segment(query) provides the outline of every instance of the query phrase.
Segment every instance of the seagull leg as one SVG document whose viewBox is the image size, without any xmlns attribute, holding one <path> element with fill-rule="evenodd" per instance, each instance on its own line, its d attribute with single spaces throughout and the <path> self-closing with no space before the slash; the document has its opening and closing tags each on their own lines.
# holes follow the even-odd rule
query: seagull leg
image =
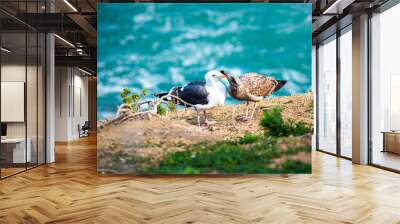
<svg viewBox="0 0 400 224">
<path fill-rule="evenodd" d="M 253 110 L 251 114 L 250 121 L 253 117 L 254 113 L 257 106 L 258 102 L 254 102 Z"/>
<path fill-rule="evenodd" d="M 235 119 L 239 120 L 244 121 L 248 120 L 249 108 L 249 103 L 251 102 L 247 101 L 246 102 L 246 110 L 245 114 L 244 114 L 239 115 L 239 117 Z"/>
<path fill-rule="evenodd" d="M 206 110 L 204 110 L 203 113 L 204 113 L 205 123 L 207 126 L 210 125 L 215 124 L 215 121 L 208 121 L 206 114 Z"/>
<path fill-rule="evenodd" d="M 201 127 L 200 120 L 200 115 L 198 109 L 195 107 L 196 112 L 197 116 L 197 122 L 199 127 Z"/>
<path fill-rule="evenodd" d="M 248 117 L 249 101 L 246 101 L 246 110 L 245 117 Z"/>
<path fill-rule="evenodd" d="M 208 120 L 206 114 L 206 110 L 203 110 L 204 118 L 206 126 L 207 124 L 208 126 Z"/>
<path fill-rule="evenodd" d="M 235 119 L 236 111 L 236 107 L 233 107 L 232 117 L 231 117 L 233 121 Z"/>
</svg>

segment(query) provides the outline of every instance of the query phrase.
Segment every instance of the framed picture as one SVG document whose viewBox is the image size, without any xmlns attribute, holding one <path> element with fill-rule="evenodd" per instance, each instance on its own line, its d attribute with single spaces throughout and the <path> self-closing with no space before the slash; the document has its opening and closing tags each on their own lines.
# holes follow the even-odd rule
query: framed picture
<svg viewBox="0 0 400 224">
<path fill-rule="evenodd" d="M 311 4 L 215 3 L 139 3 L 126 4 L 98 4 L 98 172 L 141 175 L 248 174 L 311 173 L 311 139 L 313 128 L 313 95 L 311 91 Z"/>
</svg>

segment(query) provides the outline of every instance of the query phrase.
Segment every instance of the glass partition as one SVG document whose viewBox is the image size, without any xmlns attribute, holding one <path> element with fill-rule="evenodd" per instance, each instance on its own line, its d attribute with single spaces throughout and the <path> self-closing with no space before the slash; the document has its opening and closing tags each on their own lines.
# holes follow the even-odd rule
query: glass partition
<svg viewBox="0 0 400 224">
<path fill-rule="evenodd" d="M 27 166 L 28 168 L 33 167 L 37 165 L 38 153 L 37 154 L 38 146 L 37 136 L 38 128 L 38 90 L 37 86 L 38 82 L 38 65 L 37 67 L 38 59 L 38 47 L 37 49 L 38 41 L 38 36 L 36 32 L 28 31 L 27 36 L 27 81 L 26 94 L 27 128 L 27 150 L 30 151 L 30 158 L 28 161 Z"/>
<path fill-rule="evenodd" d="M 352 158 L 352 36 L 351 25 L 341 31 L 340 42 L 340 107 L 340 145 L 340 151 L 341 155 L 348 158 Z"/>
<path fill-rule="evenodd" d="M 0 90 L 1 95 L 0 100 L 1 141 L 0 148 L 0 177 L 1 179 L 37 166 L 37 165 L 45 163 L 45 60 L 46 56 L 45 47 L 46 42 L 45 35 L 39 31 L 15 19 L 10 16 L 0 12 L 0 45 L 1 49 L 0 66 Z M 18 2 L 18 13 L 28 12 L 31 13 L 36 13 L 44 9 L 39 6 L 41 1 L 24 2 Z"/>
<path fill-rule="evenodd" d="M 336 153 L 336 36 L 334 35 L 319 45 L 318 52 L 318 125 L 318 149 L 324 151 L 331 153 Z"/>
<path fill-rule="evenodd" d="M 27 146 L 26 136 L 27 132 L 26 119 L 26 79 L 27 69 L 26 62 L 27 58 L 26 45 L 26 32 L 21 32 L 3 33 L 1 35 L 2 56 L 1 57 L 1 124 L 2 128 L 1 147 L 1 162 L 2 160 L 1 173 L 2 177 L 6 177 L 25 170 L 26 168 L 26 162 L 30 162 L 31 155 L 31 151 L 26 150 Z"/>
<path fill-rule="evenodd" d="M 45 90 L 46 86 L 45 81 L 46 81 L 45 76 L 46 55 L 45 48 L 46 41 L 44 33 L 38 33 L 38 63 L 37 67 L 38 71 L 37 80 L 37 95 L 38 93 L 37 100 L 38 103 L 37 108 L 37 127 L 38 131 L 37 136 L 37 146 L 38 152 L 37 161 L 39 165 L 45 163 L 46 154 L 45 147 L 45 101 L 46 97 L 45 95 L 46 91 Z"/>
<path fill-rule="evenodd" d="M 372 145 L 371 162 L 376 165 L 400 171 L 400 102 L 399 98 L 400 94 L 400 66 L 398 54 L 400 51 L 400 34 L 397 29 L 400 18 L 400 3 L 384 12 L 373 16 L 371 20 L 372 38 L 372 51 L 371 96 L 371 135 Z"/>
</svg>

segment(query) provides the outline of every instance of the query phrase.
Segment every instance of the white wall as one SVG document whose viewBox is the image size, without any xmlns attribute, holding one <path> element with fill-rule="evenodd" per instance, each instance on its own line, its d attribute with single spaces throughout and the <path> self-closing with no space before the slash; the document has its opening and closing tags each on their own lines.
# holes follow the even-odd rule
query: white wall
<svg viewBox="0 0 400 224">
<path fill-rule="evenodd" d="M 69 72 L 69 68 L 65 67 L 56 67 L 55 70 L 55 141 L 68 141 L 69 124 L 68 126 L 69 108 L 69 104 L 68 102 L 69 98 L 68 94 L 69 90 L 68 90 L 70 82 Z"/>
<path fill-rule="evenodd" d="M 75 68 L 69 67 L 56 67 L 56 76 L 55 107 L 55 124 L 56 128 L 55 137 L 55 141 L 70 141 L 79 138 L 78 125 L 83 125 L 85 121 L 88 121 L 88 78 L 81 72 Z"/>
</svg>

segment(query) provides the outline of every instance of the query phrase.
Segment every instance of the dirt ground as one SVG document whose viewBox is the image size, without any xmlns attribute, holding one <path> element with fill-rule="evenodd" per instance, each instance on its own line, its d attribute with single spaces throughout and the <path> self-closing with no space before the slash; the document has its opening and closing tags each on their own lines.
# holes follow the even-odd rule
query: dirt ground
<svg viewBox="0 0 400 224">
<path fill-rule="evenodd" d="M 211 143 L 221 140 L 237 139 L 248 133 L 257 134 L 261 134 L 262 130 L 259 125 L 263 111 L 274 106 L 279 106 L 283 107 L 283 115 L 284 119 L 292 119 L 296 121 L 302 121 L 308 124 L 313 124 L 313 97 L 312 93 L 306 93 L 297 95 L 273 98 L 260 102 L 254 115 L 253 119 L 245 121 L 239 118 L 245 113 L 246 108 L 246 104 L 236 105 L 228 105 L 211 109 L 207 111 L 207 115 L 208 119 L 216 123 L 208 126 L 203 124 L 200 128 L 197 124 L 196 112 L 190 109 L 171 112 L 165 116 L 153 116 L 150 120 L 147 117 L 139 119 L 130 119 L 120 122 L 105 124 L 100 123 L 98 130 L 98 156 L 103 159 L 98 160 L 100 166 L 106 162 L 108 157 L 115 155 L 122 157 L 126 155 L 135 155 L 153 158 L 156 160 L 161 160 L 163 155 L 168 152 L 184 150 L 187 145 L 203 142 Z M 202 115 L 201 123 L 205 123 Z"/>
</svg>

